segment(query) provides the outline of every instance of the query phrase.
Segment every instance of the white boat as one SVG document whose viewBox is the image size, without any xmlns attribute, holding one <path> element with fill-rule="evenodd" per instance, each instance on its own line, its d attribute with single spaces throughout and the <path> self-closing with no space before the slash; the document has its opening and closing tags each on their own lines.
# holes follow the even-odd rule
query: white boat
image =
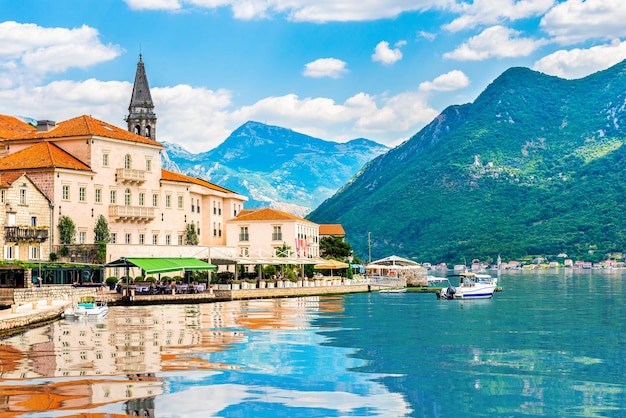
<svg viewBox="0 0 626 418">
<path fill-rule="evenodd" d="M 477 274 L 469 272 L 454 275 L 460 277 L 459 285 L 455 287 L 450 284 L 447 288 L 437 292 L 437 297 L 444 299 L 481 299 L 492 298 L 497 285 L 497 278 L 494 278 L 487 274 Z"/>
<path fill-rule="evenodd" d="M 75 307 L 67 309 L 64 313 L 65 318 L 92 318 L 105 317 L 109 309 L 105 301 L 97 301 L 94 296 L 83 296 Z"/>
<path fill-rule="evenodd" d="M 379 290 L 379 293 L 405 293 L 407 292 L 407 288 L 400 288 L 398 289 L 385 289 Z"/>
</svg>

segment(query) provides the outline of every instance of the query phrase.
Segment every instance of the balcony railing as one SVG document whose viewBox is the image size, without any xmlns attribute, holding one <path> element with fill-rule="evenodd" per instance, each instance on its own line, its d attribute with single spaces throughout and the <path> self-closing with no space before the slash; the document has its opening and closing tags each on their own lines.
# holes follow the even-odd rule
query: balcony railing
<svg viewBox="0 0 626 418">
<path fill-rule="evenodd" d="M 109 215 L 111 219 L 123 222 L 149 222 L 155 218 L 155 209 L 152 207 L 136 206 L 109 205 Z"/>
<path fill-rule="evenodd" d="M 118 168 L 116 171 L 116 179 L 124 183 L 142 183 L 146 181 L 145 176 L 145 171 L 133 169 L 122 168 Z"/>
<path fill-rule="evenodd" d="M 43 242 L 48 239 L 49 231 L 47 227 L 33 227 L 11 226 L 5 226 L 5 242 Z"/>
</svg>

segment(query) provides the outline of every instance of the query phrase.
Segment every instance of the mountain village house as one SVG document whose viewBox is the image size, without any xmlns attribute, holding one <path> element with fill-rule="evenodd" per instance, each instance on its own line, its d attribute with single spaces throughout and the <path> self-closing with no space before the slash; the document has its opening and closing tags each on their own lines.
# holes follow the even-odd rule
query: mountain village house
<svg viewBox="0 0 626 418">
<path fill-rule="evenodd" d="M 128 128 L 124 129 L 85 115 L 57 123 L 50 121 L 39 121 L 36 128 L 14 117 L 0 115 L 0 186 L 1 194 L 0 219 L 4 219 L 4 227 L 0 232 L 0 240 L 3 247 L 2 260 L 40 262 L 49 260 L 51 252 L 60 255 L 63 247 L 70 248 L 65 260 L 71 262 L 93 263 L 94 226 L 101 214 L 107 220 L 110 234 L 105 263 L 122 257 L 191 257 L 229 264 L 234 260 L 261 253 L 268 257 L 276 256 L 275 249 L 287 244 L 292 250 L 292 257 L 310 258 L 318 256 L 318 225 L 305 220 L 276 210 L 244 211 L 245 196 L 206 181 L 163 169 L 161 159 L 162 145 L 156 141 L 156 118 L 143 63 L 140 56 L 127 118 Z M 61 245 L 57 226 L 62 215 L 69 217 L 76 225 L 76 245 Z M 0 286 L 31 286 L 32 280 L 10 279 L 11 271 L 7 275 L 0 274 Z M 185 238 L 190 224 L 197 234 L 199 245 L 188 245 Z M 54 279 L 55 284 L 67 281 Z"/>
</svg>

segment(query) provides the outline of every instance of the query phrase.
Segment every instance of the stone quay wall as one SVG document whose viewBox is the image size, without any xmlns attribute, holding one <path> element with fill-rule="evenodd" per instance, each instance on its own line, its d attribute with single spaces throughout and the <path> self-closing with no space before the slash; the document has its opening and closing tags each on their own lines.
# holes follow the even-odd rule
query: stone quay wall
<svg viewBox="0 0 626 418">
<path fill-rule="evenodd" d="M 216 299 L 221 300 L 261 299 L 266 298 L 297 297 L 308 296 L 367 292 L 373 290 L 371 286 L 363 284 L 364 285 L 345 285 L 323 286 L 299 287 L 271 288 L 238 289 L 236 290 L 214 290 Z"/>
<path fill-rule="evenodd" d="M 20 289 L 13 289 L 13 304 L 20 305 L 35 302 L 42 300 L 49 300 L 78 301 L 83 296 L 97 296 L 99 288 L 93 287 L 76 287 L 65 285 L 43 285 L 45 286 Z"/>
<path fill-rule="evenodd" d="M 0 320 L 0 336 L 6 335 L 8 333 L 13 332 L 17 332 L 32 326 L 54 320 L 59 319 L 70 304 L 70 301 L 65 304 L 53 306 L 46 309 L 33 311 L 33 313 L 20 315 L 6 319 Z M 29 309 L 30 307 L 26 305 L 25 309 Z M 31 302 L 34 304 L 37 302 Z"/>
</svg>

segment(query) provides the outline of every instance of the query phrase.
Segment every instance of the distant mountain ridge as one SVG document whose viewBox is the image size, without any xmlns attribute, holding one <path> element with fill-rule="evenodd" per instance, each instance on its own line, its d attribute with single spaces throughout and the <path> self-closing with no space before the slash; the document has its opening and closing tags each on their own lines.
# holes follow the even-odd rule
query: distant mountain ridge
<svg viewBox="0 0 626 418">
<path fill-rule="evenodd" d="M 342 143 L 328 141 L 302 134 L 289 129 L 249 121 L 238 128 L 215 149 L 194 155 L 176 144 L 162 142 L 166 149 L 162 156 L 165 168 L 210 181 L 247 196 L 249 200 L 245 207 L 271 207 L 287 211 L 299 216 L 305 216 L 350 179 L 366 162 L 389 150 L 386 146 L 361 138 Z"/>
<path fill-rule="evenodd" d="M 566 80 L 539 73 L 526 68 L 511 68 L 491 83 L 473 103 L 449 107 L 408 141 L 371 161 L 345 186 L 307 217 L 317 223 L 341 223 L 356 254 L 368 254 L 368 244 L 375 258 L 395 254 L 429 262 L 470 262 L 473 258 L 494 262 L 500 254 L 504 260 L 536 256 L 554 259 L 563 252 L 574 258 L 591 260 L 622 255 L 626 250 L 626 208 L 623 203 L 626 193 L 626 108 L 626 65 L 626 60 L 608 69 L 578 80 Z"/>
</svg>

